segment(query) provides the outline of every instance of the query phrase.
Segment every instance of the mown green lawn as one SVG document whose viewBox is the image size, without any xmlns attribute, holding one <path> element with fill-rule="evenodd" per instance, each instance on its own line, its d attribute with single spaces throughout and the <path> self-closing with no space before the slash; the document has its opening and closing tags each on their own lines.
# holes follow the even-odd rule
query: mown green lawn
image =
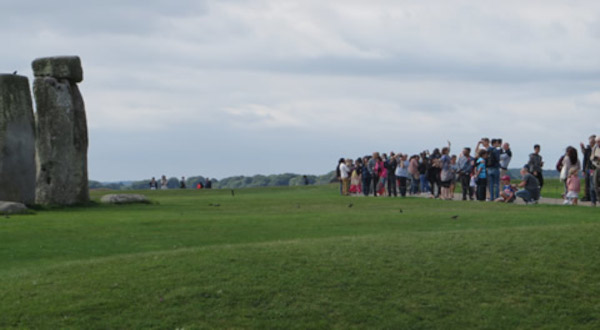
<svg viewBox="0 0 600 330">
<path fill-rule="evenodd" d="M 488 328 L 492 329 L 569 328 L 600 328 L 600 218 L 597 208 L 538 205 L 530 206 L 407 198 L 345 198 L 337 195 L 337 185 L 290 188 L 237 189 L 233 197 L 229 190 L 144 191 L 157 204 L 130 206 L 103 206 L 39 211 L 34 215 L 0 218 L 0 328 L 77 328 L 96 329 L 119 328 L 416 328 Z M 107 192 L 93 192 L 95 200 Z"/>
</svg>

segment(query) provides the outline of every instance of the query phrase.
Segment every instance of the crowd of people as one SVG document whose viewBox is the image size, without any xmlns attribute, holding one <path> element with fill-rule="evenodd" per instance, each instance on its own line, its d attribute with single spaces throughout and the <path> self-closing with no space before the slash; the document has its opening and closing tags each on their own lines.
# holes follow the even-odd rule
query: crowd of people
<svg viewBox="0 0 600 330">
<path fill-rule="evenodd" d="M 210 178 L 206 178 L 203 183 L 202 180 L 196 184 L 196 189 L 212 189 L 212 182 Z M 162 175 L 160 181 L 160 189 L 163 190 L 169 189 L 168 184 L 169 181 L 165 175 Z M 150 182 L 149 181 L 149 186 L 150 190 L 159 190 L 159 182 L 153 176 Z M 181 177 L 181 179 L 179 182 L 179 188 L 183 189 L 187 189 L 185 177 Z"/>
<path fill-rule="evenodd" d="M 544 185 L 543 167 L 544 163 L 540 145 L 535 144 L 527 162 L 520 170 L 522 181 L 518 184 L 511 184 L 511 178 L 508 174 L 508 168 L 513 156 L 509 143 L 496 139 L 482 138 L 477 144 L 474 150 L 468 147 L 463 148 L 459 155 L 451 154 L 451 145 L 450 141 L 442 148 L 435 148 L 431 153 L 427 150 L 414 155 L 390 152 L 389 154 L 376 152 L 356 159 L 339 159 L 336 169 L 337 177 L 340 182 L 340 194 L 345 195 L 384 196 L 402 196 L 428 193 L 430 197 L 449 200 L 454 199 L 456 185 L 461 184 L 462 200 L 494 201 L 510 203 L 521 197 L 526 203 L 537 203 Z M 583 201 L 589 201 L 595 206 L 600 195 L 600 136 L 591 135 L 588 144 L 580 143 L 583 161 L 578 158 L 578 150 L 571 146 L 567 147 L 565 154 L 557 161 L 556 168 L 564 185 L 564 204 L 577 205 L 580 192 L 580 172 L 585 180 Z"/>
</svg>

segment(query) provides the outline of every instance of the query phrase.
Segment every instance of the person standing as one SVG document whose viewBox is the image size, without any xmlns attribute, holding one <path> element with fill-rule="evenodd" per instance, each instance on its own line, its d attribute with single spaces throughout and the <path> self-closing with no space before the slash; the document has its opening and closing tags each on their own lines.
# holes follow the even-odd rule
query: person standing
<svg viewBox="0 0 600 330">
<path fill-rule="evenodd" d="M 568 189 L 567 180 L 572 168 L 575 168 L 578 173 L 581 169 L 581 163 L 578 158 L 577 151 L 574 147 L 570 146 L 566 148 L 566 152 L 563 158 L 561 172 L 561 179 L 564 184 L 564 195 L 568 194 Z"/>
<path fill-rule="evenodd" d="M 362 187 L 363 195 L 365 196 L 369 196 L 370 192 L 371 183 L 372 177 L 370 169 L 369 171 L 370 156 L 367 156 L 363 158 L 361 175 L 362 183 Z"/>
<path fill-rule="evenodd" d="M 467 194 L 471 200 L 473 200 L 473 194 L 472 189 L 470 186 L 470 182 L 471 174 L 473 170 L 473 160 L 470 154 L 471 148 L 465 147 L 462 152 L 458 159 L 457 166 L 458 164 L 458 170 L 459 180 L 461 184 L 462 188 L 462 200 L 467 200 Z"/>
<path fill-rule="evenodd" d="M 592 163 L 592 167 L 593 173 L 591 177 L 591 183 L 593 191 L 592 200 L 592 205 L 596 207 L 596 200 L 600 198 L 600 135 L 596 137 L 596 142 L 592 150 L 590 157 Z"/>
<path fill-rule="evenodd" d="M 543 172 L 543 167 L 544 163 L 541 155 L 540 154 L 541 149 L 539 143 L 534 146 L 534 153 L 529 154 L 529 160 L 527 164 L 530 172 L 538 181 L 540 186 L 540 192 L 543 187 L 544 183 Z"/>
<path fill-rule="evenodd" d="M 205 186 L 204 184 L 205 189 L 211 189 L 212 187 L 212 182 L 208 176 L 205 181 Z"/>
<path fill-rule="evenodd" d="M 408 171 L 410 175 L 411 179 L 411 184 L 409 194 L 413 195 L 418 193 L 419 189 L 419 183 L 420 175 L 418 167 L 419 167 L 419 155 L 414 155 L 410 157 L 409 162 Z"/>
<path fill-rule="evenodd" d="M 426 152 L 422 152 L 421 155 L 418 167 L 420 183 L 421 185 L 421 193 L 426 193 L 430 191 L 430 190 L 427 178 L 427 172 L 428 160 Z"/>
<path fill-rule="evenodd" d="M 349 195 L 350 173 L 350 165 L 348 161 L 344 161 L 346 162 L 341 162 L 339 166 L 341 183 L 342 183 L 342 194 L 343 196 L 347 196 Z"/>
<path fill-rule="evenodd" d="M 164 190 L 168 189 L 167 183 L 168 185 L 168 181 L 165 175 L 162 175 L 161 180 L 161 190 Z"/>
<path fill-rule="evenodd" d="M 487 172 L 489 189 L 490 197 L 490 201 L 493 201 L 499 197 L 500 173 L 500 144 L 501 140 L 497 139 L 492 139 L 492 143 L 488 150 L 488 155 L 486 167 Z"/>
<path fill-rule="evenodd" d="M 157 190 L 158 188 L 158 184 L 155 178 L 156 177 L 152 177 L 152 178 L 149 184 L 151 190 Z"/>
<path fill-rule="evenodd" d="M 590 179 L 591 173 L 592 162 L 591 161 L 591 155 L 592 149 L 595 144 L 596 136 L 592 134 L 589 138 L 589 143 L 586 147 L 583 142 L 580 145 L 583 156 L 583 166 L 585 185 L 584 196 L 580 201 L 590 201 L 591 199 Z"/>
<path fill-rule="evenodd" d="M 377 190 L 379 181 L 379 177 L 378 168 L 377 164 L 380 159 L 380 156 L 378 152 L 374 152 L 371 159 L 369 160 L 368 165 L 368 169 L 370 173 L 374 197 L 377 197 Z"/>
<path fill-rule="evenodd" d="M 397 161 L 395 156 L 394 153 L 390 153 L 390 157 L 389 158 L 385 163 L 384 165 L 386 169 L 387 173 L 387 186 L 388 196 L 391 197 L 392 195 L 395 197 L 397 196 L 396 181 L 395 171 L 397 166 Z"/>
<path fill-rule="evenodd" d="M 186 188 L 185 177 L 182 176 L 181 178 L 180 185 L 180 189 L 184 189 Z"/>
<path fill-rule="evenodd" d="M 453 199 L 450 195 L 450 188 L 452 179 L 451 162 L 451 158 L 449 154 L 450 150 L 450 144 L 449 142 L 449 146 L 442 148 L 441 153 L 442 155 L 440 159 L 441 169 L 440 177 L 441 183 L 441 198 L 447 200 Z"/>
<path fill-rule="evenodd" d="M 344 158 L 340 158 L 336 167 L 336 179 L 339 181 L 340 185 L 340 194 L 343 195 L 343 186 L 341 176 L 340 167 L 342 163 L 345 163 L 345 159 Z"/>
<path fill-rule="evenodd" d="M 486 197 L 487 173 L 486 169 L 486 165 L 487 151 L 483 149 L 479 151 L 479 157 L 477 160 L 475 165 L 476 167 L 474 175 L 476 179 L 477 186 L 476 191 L 477 201 L 485 201 Z"/>
<path fill-rule="evenodd" d="M 396 169 L 395 174 L 399 182 L 399 187 L 401 197 L 406 197 L 407 187 L 407 181 L 410 175 L 408 171 L 409 163 L 407 159 L 407 155 L 398 154 L 398 164 Z"/>
<path fill-rule="evenodd" d="M 509 143 L 505 142 L 502 146 L 501 152 L 500 155 L 500 177 L 505 177 L 503 176 L 507 175 L 509 165 L 512 158 L 512 151 L 511 151 Z"/>
</svg>

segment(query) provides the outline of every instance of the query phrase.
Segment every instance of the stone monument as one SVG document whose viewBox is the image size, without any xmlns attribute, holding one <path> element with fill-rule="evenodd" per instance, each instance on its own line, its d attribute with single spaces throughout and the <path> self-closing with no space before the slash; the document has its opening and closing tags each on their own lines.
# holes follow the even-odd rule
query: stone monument
<svg viewBox="0 0 600 330">
<path fill-rule="evenodd" d="M 62 56 L 57 57 L 40 58 L 33 61 L 32 66 L 35 78 L 33 86 L 33 92 L 36 104 L 36 165 L 37 169 L 36 188 L 36 203 L 44 205 L 63 205 L 86 204 L 89 200 L 87 160 L 88 140 L 87 124 L 84 103 L 77 84 L 83 80 L 83 75 L 80 58 L 76 56 Z"/>
<path fill-rule="evenodd" d="M 0 201 L 9 201 L 27 204 L 33 204 L 35 200 L 35 140 L 34 119 L 31 94 L 27 77 L 21 76 L 14 74 L 0 74 Z"/>
</svg>

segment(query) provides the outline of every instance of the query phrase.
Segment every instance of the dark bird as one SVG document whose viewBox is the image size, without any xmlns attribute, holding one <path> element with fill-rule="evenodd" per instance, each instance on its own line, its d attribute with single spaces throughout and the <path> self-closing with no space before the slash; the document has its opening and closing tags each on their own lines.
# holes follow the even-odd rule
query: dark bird
<svg viewBox="0 0 600 330">
<path fill-rule="evenodd" d="M 353 203 L 350 203 L 348 206 L 348 208 L 352 208 L 353 207 Z"/>
<path fill-rule="evenodd" d="M 14 70 L 13 75 L 16 75 L 17 73 L 17 71 L 15 71 Z"/>
<path fill-rule="evenodd" d="M 218 207 L 221 205 L 219 204 L 213 204 L 214 207 Z"/>
<path fill-rule="evenodd" d="M 403 213 L 403 209 L 399 209 L 399 213 Z"/>
<path fill-rule="evenodd" d="M 234 196 L 235 196 L 234 190 L 232 188 L 231 193 L 232 198 Z"/>
<path fill-rule="evenodd" d="M 299 210 L 300 206 L 298 203 L 296 206 Z"/>
<path fill-rule="evenodd" d="M 455 215 L 450 218 L 454 219 L 457 219 L 459 216 L 460 215 Z"/>
</svg>

